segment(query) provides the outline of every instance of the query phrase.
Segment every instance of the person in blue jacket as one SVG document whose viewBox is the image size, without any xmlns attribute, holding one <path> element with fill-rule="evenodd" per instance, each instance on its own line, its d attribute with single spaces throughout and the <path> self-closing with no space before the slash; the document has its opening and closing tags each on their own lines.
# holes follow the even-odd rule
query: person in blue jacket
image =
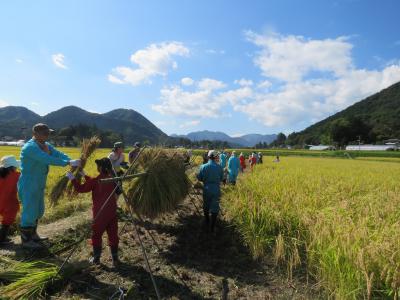
<svg viewBox="0 0 400 300">
<path fill-rule="evenodd" d="M 220 209 L 219 205 L 220 193 L 220 184 L 223 179 L 223 170 L 221 166 L 215 162 L 218 155 L 213 149 L 208 152 L 208 162 L 202 165 L 196 178 L 204 183 L 203 192 L 203 208 L 205 220 L 205 226 L 208 228 L 210 224 L 210 211 L 211 213 L 211 232 L 215 233 L 215 226 L 218 214 Z"/>
<path fill-rule="evenodd" d="M 239 173 L 240 166 L 240 162 L 237 156 L 236 155 L 236 151 L 233 151 L 231 157 L 229 158 L 228 165 L 228 182 L 234 185 L 236 184 L 236 180 Z"/>
<path fill-rule="evenodd" d="M 47 141 L 52 130 L 45 124 L 40 123 L 33 126 L 33 137 L 23 147 L 21 151 L 21 175 L 18 184 L 18 193 L 22 208 L 20 229 L 21 235 L 22 247 L 34 249 L 41 247 L 40 241 L 45 239 L 39 237 L 37 233 L 37 227 L 39 219 L 43 216 L 45 210 L 44 199 L 44 195 L 47 177 L 50 165 L 61 166 L 80 166 L 80 160 L 72 160 L 65 154 L 57 150 L 50 144 Z"/>
<path fill-rule="evenodd" d="M 223 150 L 219 156 L 219 159 L 221 167 L 224 169 L 226 167 L 226 163 L 227 157 L 224 151 Z"/>
</svg>

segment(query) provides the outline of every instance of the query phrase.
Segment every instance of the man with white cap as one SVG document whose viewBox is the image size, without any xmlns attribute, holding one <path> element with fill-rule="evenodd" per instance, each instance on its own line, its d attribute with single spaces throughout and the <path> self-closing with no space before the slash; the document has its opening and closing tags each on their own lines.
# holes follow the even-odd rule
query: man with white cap
<svg viewBox="0 0 400 300">
<path fill-rule="evenodd" d="M 22 204 L 21 225 L 20 229 L 21 233 L 22 247 L 27 248 L 36 249 L 41 247 L 40 241 L 45 240 L 37 235 L 37 227 L 39 219 L 43 216 L 45 210 L 44 199 L 44 194 L 49 167 L 50 165 L 59 166 L 65 166 L 69 165 L 73 167 L 77 167 L 81 165 L 81 160 L 71 160 L 68 156 L 54 148 L 51 144 L 47 142 L 52 131 L 46 124 L 40 123 L 33 126 L 32 130 L 33 136 L 24 146 L 21 151 L 21 175 L 18 184 L 18 192 L 21 204 Z"/>
<path fill-rule="evenodd" d="M 8 235 L 10 226 L 14 223 L 17 214 L 19 210 L 19 202 L 17 196 L 17 184 L 20 174 L 17 170 L 20 165 L 19 163 L 13 155 L 8 155 L 10 156 L 5 156 L 0 159 L 0 217 L 1 221 L 0 232 L 0 245 L 5 244 L 12 241 L 7 237 Z"/>
<path fill-rule="evenodd" d="M 208 153 L 208 162 L 202 165 L 197 176 L 198 180 L 204 182 L 203 193 L 203 208 L 205 220 L 205 224 L 207 228 L 207 230 L 210 223 L 210 211 L 211 213 L 211 232 L 214 233 L 216 220 L 220 209 L 219 204 L 220 194 L 220 184 L 223 180 L 223 170 L 221 166 L 216 163 L 217 153 L 215 150 L 210 150 Z"/>
</svg>

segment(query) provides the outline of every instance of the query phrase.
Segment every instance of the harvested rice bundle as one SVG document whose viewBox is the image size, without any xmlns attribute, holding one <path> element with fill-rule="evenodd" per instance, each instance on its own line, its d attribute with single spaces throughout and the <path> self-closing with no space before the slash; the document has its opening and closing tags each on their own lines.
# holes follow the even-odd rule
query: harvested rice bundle
<svg viewBox="0 0 400 300">
<path fill-rule="evenodd" d="M 161 149 L 155 148 L 144 151 L 138 162 L 139 168 L 147 173 L 130 182 L 128 190 L 129 205 L 140 215 L 145 216 L 150 218 L 154 218 L 163 213 L 172 211 L 176 208 L 178 204 L 182 202 L 189 192 L 190 183 L 185 171 L 184 161 L 180 155 Z"/>
<path fill-rule="evenodd" d="M 76 271 L 69 265 L 62 273 L 58 274 L 58 265 L 42 261 L 24 262 L 19 262 L 7 259 L 8 268 L 4 271 L 0 273 L 0 281 L 6 282 L 7 284 L 0 287 L 0 291 L 1 299 L 36 299 L 41 296 L 49 285 L 69 277 Z"/>
<path fill-rule="evenodd" d="M 83 139 L 82 144 L 80 159 L 81 159 L 81 167 L 77 168 L 78 167 L 72 167 L 70 172 L 73 172 L 78 181 L 81 177 L 80 172 L 85 166 L 87 161 L 95 151 L 99 145 L 101 141 L 97 136 L 95 136 L 88 139 Z M 73 194 L 73 189 L 71 183 L 68 187 L 69 179 L 62 175 L 54 186 L 50 193 L 49 197 L 51 205 L 53 206 L 57 205 L 60 198 L 66 193 L 70 196 Z"/>
</svg>

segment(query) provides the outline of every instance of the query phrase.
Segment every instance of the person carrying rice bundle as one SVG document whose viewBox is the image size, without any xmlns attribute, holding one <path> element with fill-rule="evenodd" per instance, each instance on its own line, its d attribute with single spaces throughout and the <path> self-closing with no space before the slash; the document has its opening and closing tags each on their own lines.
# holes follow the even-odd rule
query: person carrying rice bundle
<svg viewBox="0 0 400 300">
<path fill-rule="evenodd" d="M 223 180 L 223 170 L 221 166 L 216 163 L 217 155 L 216 151 L 210 150 L 208 153 L 208 157 L 209 159 L 207 163 L 202 165 L 196 178 L 204 183 L 203 192 L 203 208 L 205 220 L 205 227 L 208 229 L 210 225 L 210 211 L 211 213 L 211 225 L 210 229 L 212 233 L 215 233 L 215 226 L 217 218 L 220 208 L 219 204 L 220 196 L 220 184 Z"/>
<path fill-rule="evenodd" d="M 108 156 L 108 157 L 112 164 L 112 166 L 115 172 L 118 176 L 122 176 L 123 174 L 122 168 L 127 169 L 128 167 L 126 162 L 125 161 L 125 156 L 123 152 L 124 150 L 124 146 L 122 142 L 115 142 L 112 151 Z"/>
<path fill-rule="evenodd" d="M 19 168 L 20 164 L 15 157 L 10 155 L 2 157 L 0 161 L 0 216 L 1 220 L 0 235 L 0 245 L 11 242 L 11 240 L 7 238 L 9 231 L 10 226 L 14 223 L 17 214 L 19 210 L 19 203 L 17 197 L 17 184 L 20 174 L 16 169 Z"/>
<path fill-rule="evenodd" d="M 118 253 L 118 246 L 119 242 L 118 231 L 117 206 L 117 195 L 114 193 L 108 201 L 104 208 L 101 210 L 102 207 L 113 192 L 115 188 L 116 183 L 100 183 L 100 179 L 113 178 L 113 168 L 110 160 L 106 157 L 101 159 L 95 160 L 99 174 L 96 178 L 92 178 L 84 174 L 85 181 L 83 184 L 78 181 L 70 171 L 66 175 L 72 182 L 75 189 L 78 193 L 85 193 L 92 192 L 92 199 L 93 203 L 92 210 L 93 218 L 91 243 L 93 248 L 93 255 L 89 260 L 92 264 L 99 265 L 102 251 L 102 235 L 107 231 L 108 238 L 108 242 L 111 252 L 113 265 L 117 267 L 119 262 Z"/>
<path fill-rule="evenodd" d="M 22 244 L 23 248 L 37 249 L 43 246 L 38 243 L 46 238 L 40 238 L 37 232 L 38 221 L 45 213 L 44 194 L 49 167 L 51 165 L 64 167 L 68 165 L 75 167 L 80 166 L 81 162 L 79 159 L 75 160 L 71 160 L 68 156 L 54 148 L 51 144 L 47 142 L 51 132 L 53 132 L 46 124 L 38 123 L 32 127 L 33 138 L 26 143 L 22 149 L 20 157 L 21 161 L 21 175 L 18 182 L 18 194 L 22 205 L 21 224 L 20 228 Z"/>
<path fill-rule="evenodd" d="M 238 158 L 236 155 L 236 151 L 233 151 L 231 157 L 229 158 L 228 165 L 228 182 L 233 185 L 235 185 L 236 184 L 236 180 L 239 173 L 240 163 Z"/>
</svg>

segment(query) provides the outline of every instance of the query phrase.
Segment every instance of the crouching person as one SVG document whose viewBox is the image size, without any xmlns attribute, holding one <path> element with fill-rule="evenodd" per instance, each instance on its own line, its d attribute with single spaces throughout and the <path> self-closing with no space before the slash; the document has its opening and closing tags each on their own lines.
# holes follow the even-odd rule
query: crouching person
<svg viewBox="0 0 400 300">
<path fill-rule="evenodd" d="M 203 208 L 205 220 L 205 224 L 208 229 L 210 222 L 210 211 L 211 213 L 211 232 L 215 234 L 215 225 L 216 221 L 220 208 L 219 204 L 220 196 L 220 184 L 223 180 L 224 175 L 222 167 L 216 163 L 217 153 L 213 150 L 208 151 L 208 162 L 202 165 L 199 172 L 197 176 L 198 180 L 204 182 L 203 193 Z"/>
<path fill-rule="evenodd" d="M 100 260 L 102 249 L 102 236 L 105 231 L 107 232 L 109 245 L 112 256 L 113 265 L 117 266 L 119 262 L 118 255 L 118 245 L 119 241 L 118 234 L 117 203 L 117 197 L 114 191 L 116 184 L 114 183 L 101 183 L 100 180 L 107 178 L 112 178 L 113 170 L 111 162 L 108 158 L 104 158 L 95 160 L 99 174 L 96 178 L 92 178 L 84 174 L 85 179 L 85 183 L 79 183 L 72 173 L 68 172 L 67 177 L 71 180 L 74 187 L 77 192 L 82 193 L 92 192 L 92 198 L 93 204 L 92 208 L 93 218 L 91 243 L 93 248 L 93 255 L 90 259 L 90 262 L 97 265 L 100 264 Z"/>
<path fill-rule="evenodd" d="M 0 235 L 0 246 L 3 244 L 10 243 L 11 241 L 8 237 L 9 230 L 10 226 L 14 223 L 17 214 L 19 210 L 19 203 L 17 197 L 17 184 L 20 174 L 17 170 L 19 167 L 19 163 L 14 156 L 3 156 L 0 161 L 0 216 L 1 220 Z"/>
</svg>

